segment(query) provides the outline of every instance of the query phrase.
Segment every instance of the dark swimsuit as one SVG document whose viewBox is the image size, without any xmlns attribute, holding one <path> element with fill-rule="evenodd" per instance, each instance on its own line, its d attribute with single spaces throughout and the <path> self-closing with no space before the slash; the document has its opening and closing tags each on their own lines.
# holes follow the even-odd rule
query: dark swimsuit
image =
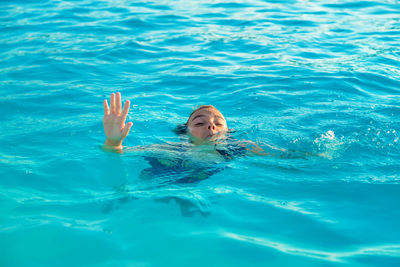
<svg viewBox="0 0 400 267">
<path fill-rule="evenodd" d="M 149 163 L 151 167 L 147 168 L 142 171 L 143 177 L 154 178 L 165 178 L 165 182 L 182 183 L 189 183 L 198 182 L 207 178 L 221 171 L 225 168 L 224 164 L 219 164 L 215 163 L 207 165 L 208 166 L 200 165 L 186 164 L 185 160 L 177 157 L 173 159 L 173 164 L 163 164 L 159 158 L 152 156 L 146 156 L 145 159 Z M 221 155 L 227 161 L 237 157 L 241 157 L 245 155 L 246 151 L 245 147 L 241 146 L 236 142 L 230 142 L 222 146 L 215 145 L 215 151 Z M 182 145 L 174 145 L 174 150 L 184 152 L 187 148 Z"/>
<path fill-rule="evenodd" d="M 227 160 L 232 160 L 233 158 L 242 157 L 246 154 L 246 147 L 244 146 L 239 145 L 236 141 L 227 144 L 223 147 L 218 147 L 216 143 L 215 148 L 215 150 Z"/>
</svg>

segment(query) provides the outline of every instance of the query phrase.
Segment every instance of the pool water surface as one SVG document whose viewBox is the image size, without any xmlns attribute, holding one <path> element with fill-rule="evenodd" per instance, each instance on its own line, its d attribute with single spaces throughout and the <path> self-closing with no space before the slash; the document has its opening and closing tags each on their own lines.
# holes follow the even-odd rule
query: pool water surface
<svg viewBox="0 0 400 267">
<path fill-rule="evenodd" d="M 5 1 L 0 2 L 0 224 L 0 266 L 360 266 L 400 266 L 400 163 L 400 42 L 400 4 L 398 0 L 366 1 L 241 0 L 157 1 L 92 0 L 78 1 Z M 230 159 L 209 151 L 207 147 L 193 147 L 186 137 L 174 133 L 175 127 L 186 121 L 193 108 L 202 104 L 213 104 L 225 115 L 233 140 L 252 140 L 275 156 L 250 156 L 236 155 Z M 134 123 L 122 154 L 101 150 L 105 138 L 102 123 L 102 100 L 118 91 L 131 102 L 128 119 Z M 289 154 L 275 153 L 278 148 L 290 150 Z M 164 144 L 180 144 L 182 151 Z"/>
</svg>

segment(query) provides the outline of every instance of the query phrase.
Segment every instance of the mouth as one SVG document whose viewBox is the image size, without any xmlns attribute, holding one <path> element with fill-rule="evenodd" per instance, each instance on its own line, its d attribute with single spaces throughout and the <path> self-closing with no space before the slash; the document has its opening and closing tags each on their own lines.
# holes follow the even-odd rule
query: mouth
<svg viewBox="0 0 400 267">
<path fill-rule="evenodd" d="M 211 134 L 207 135 L 205 139 L 207 140 L 211 140 L 213 141 L 217 139 L 221 138 L 221 135 L 217 133 L 215 134 Z"/>
<path fill-rule="evenodd" d="M 213 134 L 207 135 L 205 139 L 211 141 L 215 141 L 220 139 L 224 139 L 225 136 L 223 134 L 219 133 L 217 133 Z"/>
</svg>

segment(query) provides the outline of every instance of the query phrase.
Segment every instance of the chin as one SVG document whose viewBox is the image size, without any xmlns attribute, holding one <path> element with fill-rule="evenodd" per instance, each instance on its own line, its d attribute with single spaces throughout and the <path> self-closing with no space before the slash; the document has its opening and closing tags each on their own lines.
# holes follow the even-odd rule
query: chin
<svg viewBox="0 0 400 267">
<path fill-rule="evenodd" d="M 222 141 L 226 139 L 227 138 L 225 134 L 215 134 L 217 135 L 210 136 L 205 139 L 205 140 L 215 142 Z"/>
</svg>

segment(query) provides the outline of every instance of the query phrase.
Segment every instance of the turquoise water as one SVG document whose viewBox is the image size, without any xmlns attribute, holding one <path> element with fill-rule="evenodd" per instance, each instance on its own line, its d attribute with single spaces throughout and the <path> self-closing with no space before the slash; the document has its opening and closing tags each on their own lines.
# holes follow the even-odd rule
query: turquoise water
<svg viewBox="0 0 400 267">
<path fill-rule="evenodd" d="M 0 266 L 400 266 L 400 176 L 400 105 L 400 2 L 395 0 L 379 1 L 262 1 L 258 0 L 242 1 L 110 1 L 1 1 L 0 6 L 0 217 Z M 231 161 L 225 161 L 197 151 L 181 153 L 153 147 L 148 151 L 133 151 L 132 147 L 185 141 L 172 132 L 176 125 L 185 122 L 193 107 L 200 104 L 213 104 L 223 112 L 237 139 L 253 140 L 266 148 L 272 146 L 324 155 L 291 157 L 239 157 Z M 128 119 L 135 124 L 124 143 L 128 148 L 123 155 L 103 151 L 102 100 L 117 90 L 132 103 Z M 178 180 L 189 171 L 156 171 L 152 177 L 143 178 L 143 171 L 150 168 L 147 157 L 189 161 L 194 170 L 211 173 L 207 179 L 191 182 Z"/>
</svg>

